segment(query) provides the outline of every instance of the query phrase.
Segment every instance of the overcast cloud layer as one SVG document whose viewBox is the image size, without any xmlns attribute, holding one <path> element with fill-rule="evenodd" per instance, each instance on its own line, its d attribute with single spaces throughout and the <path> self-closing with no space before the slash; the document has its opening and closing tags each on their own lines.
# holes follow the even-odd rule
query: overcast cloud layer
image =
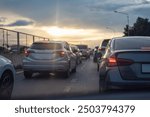
<svg viewBox="0 0 150 117">
<path fill-rule="evenodd" d="M 150 0 L 0 0 L 0 12 L 1 16 L 0 17 L 6 17 L 8 20 L 7 25 L 10 26 L 24 26 L 28 25 L 45 26 L 52 26 L 57 25 L 61 27 L 69 27 L 93 29 L 104 29 L 107 27 L 109 27 L 117 31 L 123 31 L 123 27 L 127 24 L 127 20 L 125 15 L 114 13 L 115 10 L 123 12 L 128 13 L 130 17 L 130 24 L 131 26 L 138 16 L 146 18 L 150 18 Z M 12 18 L 14 15 L 14 18 L 10 19 L 10 14 Z"/>
</svg>

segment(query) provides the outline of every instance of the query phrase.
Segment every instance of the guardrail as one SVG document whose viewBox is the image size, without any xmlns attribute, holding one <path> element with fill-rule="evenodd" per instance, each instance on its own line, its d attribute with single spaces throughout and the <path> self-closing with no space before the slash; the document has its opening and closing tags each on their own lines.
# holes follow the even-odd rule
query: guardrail
<svg viewBox="0 0 150 117">
<path fill-rule="evenodd" d="M 8 50 L 6 49 L 14 51 L 19 53 L 23 47 L 27 47 L 31 45 L 34 41 L 47 40 L 51 40 L 48 38 L 44 37 L 35 35 L 22 32 L 11 30 L 3 28 L 0 28 L 0 52 L 3 49 Z"/>
<path fill-rule="evenodd" d="M 0 55 L 4 56 L 12 61 L 16 69 L 17 68 L 22 68 L 22 60 L 24 56 L 23 51 L 24 53 L 24 49 L 28 47 L 35 41 L 46 40 L 51 40 L 48 38 L 35 35 L 22 32 L 11 30 L 3 28 L 0 28 Z"/>
</svg>

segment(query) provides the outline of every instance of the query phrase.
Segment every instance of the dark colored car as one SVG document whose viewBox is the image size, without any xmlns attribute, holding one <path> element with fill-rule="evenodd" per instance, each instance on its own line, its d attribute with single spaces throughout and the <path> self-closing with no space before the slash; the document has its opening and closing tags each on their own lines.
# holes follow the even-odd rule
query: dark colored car
<svg viewBox="0 0 150 117">
<path fill-rule="evenodd" d="M 98 48 L 98 50 L 96 54 L 97 70 L 98 72 L 99 70 L 99 66 L 101 58 L 105 53 L 106 48 L 108 43 L 109 43 L 110 39 L 104 39 L 101 43 Z"/>
<path fill-rule="evenodd" d="M 82 57 L 85 57 L 86 59 L 90 58 L 90 52 L 88 48 L 88 45 L 77 45 L 77 46 L 82 54 Z"/>
<path fill-rule="evenodd" d="M 5 47 L 1 46 L 0 47 L 0 53 L 8 53 L 10 50 Z"/>
<path fill-rule="evenodd" d="M 0 55 L 0 99 L 10 99 L 11 97 L 12 92 L 14 83 L 14 79 L 15 79 L 16 72 L 12 63 L 10 60 Z"/>
<path fill-rule="evenodd" d="M 75 55 L 76 53 L 77 58 L 76 63 L 78 64 L 82 63 L 82 54 L 79 49 L 76 45 L 70 45 L 72 50 Z"/>
<path fill-rule="evenodd" d="M 10 46 L 10 49 L 11 47 L 10 52 L 15 53 L 23 53 L 25 49 L 30 48 L 27 46 L 23 45 L 19 45 L 19 49 L 17 46 L 18 45 L 14 45 Z"/>
<path fill-rule="evenodd" d="M 101 92 L 105 91 L 109 89 L 116 88 L 121 88 L 140 87 L 150 87 L 150 37 L 146 37 L 135 36 L 131 37 L 125 37 L 115 38 L 110 41 L 107 47 L 106 52 L 102 58 L 101 61 L 100 65 L 99 80 L 99 88 Z"/>
<path fill-rule="evenodd" d="M 95 46 L 93 54 L 93 62 L 95 62 L 96 64 L 98 56 L 99 52 L 98 50 L 99 46 Z"/>
</svg>

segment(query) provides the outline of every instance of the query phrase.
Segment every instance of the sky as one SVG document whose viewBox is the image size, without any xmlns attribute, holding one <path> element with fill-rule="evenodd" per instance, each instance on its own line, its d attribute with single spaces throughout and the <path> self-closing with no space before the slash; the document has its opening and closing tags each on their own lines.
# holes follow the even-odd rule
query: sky
<svg viewBox="0 0 150 117">
<path fill-rule="evenodd" d="M 127 22 L 127 16 L 120 13 L 115 13 L 115 11 L 126 13 L 129 15 L 129 25 L 132 26 L 135 21 L 136 21 L 137 17 L 150 18 L 150 0 L 0 0 L 0 26 L 3 27 L 15 30 L 37 35 L 47 37 L 54 40 L 65 40 L 69 42 L 76 43 L 88 43 L 89 45 L 93 45 L 97 44 L 100 40 L 108 38 L 118 37 L 119 36 L 123 36 L 123 30 Z"/>
</svg>

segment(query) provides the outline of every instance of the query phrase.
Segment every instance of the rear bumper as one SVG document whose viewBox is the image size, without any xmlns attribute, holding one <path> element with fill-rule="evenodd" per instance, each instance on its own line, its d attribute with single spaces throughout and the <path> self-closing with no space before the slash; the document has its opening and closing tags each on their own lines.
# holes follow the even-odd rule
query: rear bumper
<svg viewBox="0 0 150 117">
<path fill-rule="evenodd" d="M 45 71 L 49 72 L 53 72 L 57 71 L 55 72 L 60 71 L 60 72 L 63 71 L 61 72 L 66 71 L 69 69 L 69 62 L 67 61 L 59 61 L 55 62 L 57 61 L 53 62 L 55 61 L 51 62 L 32 62 L 34 61 L 30 62 L 32 61 L 23 60 L 23 67 L 24 71 L 40 72 Z"/>
<path fill-rule="evenodd" d="M 121 76 L 120 75 L 119 71 L 115 70 L 110 71 L 112 70 L 108 71 L 107 78 L 107 82 L 109 87 L 113 88 L 113 87 L 128 88 L 136 88 L 140 87 L 138 88 L 145 87 L 150 87 L 150 79 L 144 80 L 137 80 L 139 79 L 135 80 L 123 80 Z"/>
<path fill-rule="evenodd" d="M 108 81 L 108 85 L 110 88 L 114 88 L 114 87 L 126 89 L 129 88 L 139 88 L 150 87 L 150 81 L 146 82 L 138 81 L 140 82 L 131 81 L 133 82 L 112 82 Z"/>
</svg>

